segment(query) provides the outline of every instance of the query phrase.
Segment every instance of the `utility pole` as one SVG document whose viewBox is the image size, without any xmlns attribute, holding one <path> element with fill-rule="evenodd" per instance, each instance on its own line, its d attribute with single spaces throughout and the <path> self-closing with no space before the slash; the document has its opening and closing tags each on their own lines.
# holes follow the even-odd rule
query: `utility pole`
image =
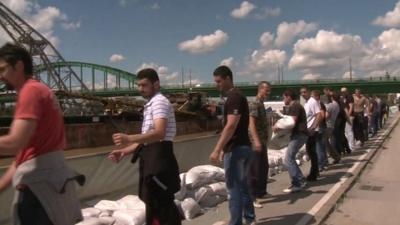
<svg viewBox="0 0 400 225">
<path fill-rule="evenodd" d="M 182 65 L 181 72 L 181 87 L 184 88 L 184 70 Z"/>
<path fill-rule="evenodd" d="M 349 58 L 349 68 L 350 82 L 352 82 L 352 69 L 351 56 Z"/>
<path fill-rule="evenodd" d="M 192 86 L 192 82 L 191 84 L 192 79 L 191 74 L 191 68 L 189 71 L 189 86 L 191 90 Z"/>
</svg>

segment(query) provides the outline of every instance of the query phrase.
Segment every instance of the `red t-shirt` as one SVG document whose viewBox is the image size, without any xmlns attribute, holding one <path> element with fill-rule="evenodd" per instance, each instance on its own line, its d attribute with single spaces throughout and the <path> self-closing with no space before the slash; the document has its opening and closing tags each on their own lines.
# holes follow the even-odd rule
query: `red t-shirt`
<svg viewBox="0 0 400 225">
<path fill-rule="evenodd" d="M 16 163 L 19 165 L 24 162 L 38 156 L 52 151 L 65 149 L 66 145 L 66 141 L 62 113 L 58 102 L 52 91 L 44 84 L 36 80 L 28 79 L 18 94 L 16 108 L 14 116 L 14 119 L 29 119 L 36 120 L 36 129 L 27 146 L 18 153 L 16 157 Z"/>
</svg>

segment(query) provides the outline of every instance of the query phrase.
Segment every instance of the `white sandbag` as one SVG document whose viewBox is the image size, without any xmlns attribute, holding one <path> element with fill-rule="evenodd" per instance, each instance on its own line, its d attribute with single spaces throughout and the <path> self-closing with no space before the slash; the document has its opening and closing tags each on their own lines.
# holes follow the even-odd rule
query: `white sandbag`
<svg viewBox="0 0 400 225">
<path fill-rule="evenodd" d="M 209 208 L 217 206 L 220 203 L 226 200 L 227 198 L 227 196 L 215 195 L 210 195 L 205 198 L 204 197 L 200 203 L 199 201 L 199 205 L 202 207 Z"/>
<path fill-rule="evenodd" d="M 186 175 L 186 187 L 190 189 L 195 189 L 195 188 L 203 186 L 207 184 L 222 181 L 224 181 L 224 170 L 218 167 L 210 165 L 201 165 L 203 166 L 198 166 L 194 167 L 187 172 Z"/>
<path fill-rule="evenodd" d="M 121 209 L 123 210 L 118 210 L 113 213 L 113 217 L 117 220 L 116 221 L 115 225 L 141 225 L 145 224 L 145 209 L 133 209 L 135 210 L 127 209 Z"/>
<path fill-rule="evenodd" d="M 202 213 L 202 210 L 199 205 L 194 199 L 190 198 L 185 198 L 181 203 L 181 208 L 183 212 L 185 219 L 189 220 Z"/>
<path fill-rule="evenodd" d="M 289 130 L 293 129 L 295 125 L 295 121 L 292 116 L 290 116 L 284 115 L 283 117 L 276 121 L 277 122 L 273 125 L 275 126 L 281 130 Z"/>
<path fill-rule="evenodd" d="M 115 225 L 115 223 L 116 219 L 112 217 L 106 217 L 96 218 L 93 217 L 89 218 L 76 224 L 77 225 Z"/>
<path fill-rule="evenodd" d="M 290 130 L 280 130 L 280 131 L 272 133 L 271 139 L 268 143 L 268 149 L 281 149 L 287 146 L 290 140 L 291 132 Z"/>
<path fill-rule="evenodd" d="M 86 218 L 87 217 L 99 217 L 99 216 L 102 211 L 100 209 L 94 208 L 86 208 L 81 210 L 82 214 L 82 216 Z"/>
<path fill-rule="evenodd" d="M 109 210 L 114 211 L 120 209 L 121 209 L 121 207 L 119 203 L 115 201 L 106 200 L 102 200 L 100 201 L 93 207 L 101 210 Z"/>
<path fill-rule="evenodd" d="M 113 213 L 113 211 L 111 210 L 102 210 L 100 214 L 99 213 L 99 217 L 111 217 Z"/>
<path fill-rule="evenodd" d="M 178 201 L 182 201 L 185 197 L 187 192 L 186 183 L 186 173 L 181 173 L 180 176 L 181 183 L 180 185 L 180 189 L 179 191 L 175 193 L 175 199 L 180 200 Z"/>
<path fill-rule="evenodd" d="M 216 183 L 210 184 L 207 186 L 211 188 L 210 189 L 214 192 L 212 193 L 216 195 L 227 196 L 228 194 L 226 184 L 225 182 L 218 182 Z"/>
<path fill-rule="evenodd" d="M 200 202 L 205 201 L 207 201 L 207 198 L 212 195 L 213 195 L 213 192 L 211 188 L 206 186 L 205 187 L 201 187 L 195 191 L 194 196 L 195 201 L 201 205 Z"/>
<path fill-rule="evenodd" d="M 116 201 L 119 205 L 119 209 L 145 209 L 145 205 L 143 201 L 140 200 L 138 196 L 134 195 L 128 195 Z"/>
</svg>

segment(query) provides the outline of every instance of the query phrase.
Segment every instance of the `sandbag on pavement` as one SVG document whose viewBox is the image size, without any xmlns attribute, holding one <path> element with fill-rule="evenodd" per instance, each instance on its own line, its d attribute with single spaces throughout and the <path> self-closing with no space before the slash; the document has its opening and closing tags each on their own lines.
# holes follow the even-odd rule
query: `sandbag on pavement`
<svg viewBox="0 0 400 225">
<path fill-rule="evenodd" d="M 224 181 L 224 170 L 218 167 L 210 165 L 201 165 L 203 166 L 198 166 L 194 167 L 187 172 L 186 175 L 186 187 L 190 189 L 194 189 L 205 185 L 211 183 L 219 182 L 220 181 Z"/>
<path fill-rule="evenodd" d="M 144 225 L 145 223 L 145 217 L 146 217 L 145 213 L 145 209 L 124 209 L 120 210 L 114 211 L 113 216 L 116 220 L 115 225 Z"/>
<path fill-rule="evenodd" d="M 100 209 L 94 208 L 86 208 L 81 210 L 82 214 L 82 215 L 84 218 L 93 217 L 99 217 L 99 215 L 100 215 L 102 211 Z"/>
<path fill-rule="evenodd" d="M 203 213 L 202 209 L 201 208 L 197 202 L 192 198 L 185 198 L 181 203 L 181 208 L 185 219 L 189 220 L 202 213 Z"/>
<path fill-rule="evenodd" d="M 187 192 L 186 183 L 186 173 L 182 173 L 181 172 L 180 177 L 181 182 L 180 189 L 179 191 L 175 193 L 175 199 L 180 200 L 178 201 L 182 201 L 185 197 Z"/>
<path fill-rule="evenodd" d="M 88 218 L 81 222 L 76 224 L 77 225 L 115 225 L 115 223 L 116 219 L 111 217 L 105 217 L 97 218 L 91 217 L 93 218 Z"/>
</svg>

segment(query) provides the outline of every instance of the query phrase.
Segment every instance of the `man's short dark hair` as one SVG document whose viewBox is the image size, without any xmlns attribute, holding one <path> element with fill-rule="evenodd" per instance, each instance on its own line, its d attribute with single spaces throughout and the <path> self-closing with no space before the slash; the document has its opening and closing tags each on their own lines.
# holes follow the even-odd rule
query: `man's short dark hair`
<svg viewBox="0 0 400 225">
<path fill-rule="evenodd" d="M 159 77 L 157 72 L 154 69 L 148 68 L 140 70 L 137 74 L 137 79 L 141 80 L 142 79 L 147 79 L 153 83 L 153 84 L 157 81 L 159 81 Z"/>
<path fill-rule="evenodd" d="M 263 85 L 265 84 L 266 85 L 269 87 L 271 87 L 271 83 L 267 81 L 260 81 L 258 85 L 258 89 L 259 88 Z"/>
<path fill-rule="evenodd" d="M 7 43 L 1 47 L 0 50 L 0 59 L 2 59 L 14 68 L 18 61 L 22 62 L 24 66 L 24 72 L 26 77 L 29 77 L 33 75 L 33 63 L 32 58 L 28 51 L 24 48 L 16 44 L 11 43 Z"/>
<path fill-rule="evenodd" d="M 311 93 L 312 94 L 316 96 L 320 96 L 320 91 L 318 90 L 312 90 Z"/>
<path fill-rule="evenodd" d="M 284 96 L 289 97 L 293 100 L 295 100 L 297 96 L 296 95 L 294 90 L 290 88 L 286 90 L 285 90 L 283 94 Z"/>
<path fill-rule="evenodd" d="M 220 65 L 222 66 L 217 67 L 214 71 L 213 75 L 215 76 L 219 76 L 225 79 L 227 78 L 225 77 L 229 77 L 233 82 L 233 77 L 232 72 L 230 68 L 224 65 Z"/>
<path fill-rule="evenodd" d="M 305 91 L 309 91 L 311 90 L 307 87 L 309 86 L 304 85 L 302 86 L 301 86 L 300 90 L 303 89 L 307 90 Z"/>
</svg>

